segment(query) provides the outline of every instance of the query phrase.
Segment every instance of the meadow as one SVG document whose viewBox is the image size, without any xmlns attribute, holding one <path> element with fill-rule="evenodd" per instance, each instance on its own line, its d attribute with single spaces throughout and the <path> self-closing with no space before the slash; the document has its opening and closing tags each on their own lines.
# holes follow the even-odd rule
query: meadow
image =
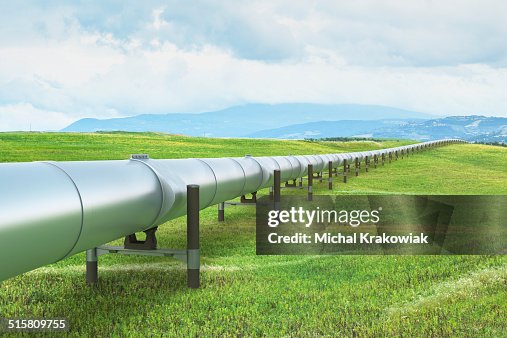
<svg viewBox="0 0 507 338">
<path fill-rule="evenodd" d="M 71 326 L 69 336 L 232 336 L 308 337 L 323 336 L 416 336 L 507 337 L 507 259 L 505 255 L 471 256 L 255 256 L 255 207 L 231 206 L 226 208 L 226 221 L 218 224 L 216 206 L 201 211 L 201 289 L 191 290 L 186 287 L 186 267 L 177 261 L 165 258 L 105 255 L 99 258 L 99 284 L 93 288 L 85 284 L 85 253 L 1 282 L 0 287 L 0 317 L 34 318 L 67 317 Z M 90 134 L 38 133 L 0 133 L 0 162 L 51 160 L 82 160 L 127 159 L 132 153 L 146 153 L 154 158 L 218 157 L 251 155 L 255 156 L 341 152 L 377 149 L 412 143 L 406 140 L 327 142 L 197 138 L 150 133 L 94 133 Z M 327 182 L 314 184 L 314 194 L 367 194 L 371 193 L 444 194 L 507 194 L 507 148 L 472 144 L 457 144 L 426 151 L 364 173 L 364 165 L 358 177 L 350 177 L 347 185 L 337 178 L 332 191 L 327 190 Z M 184 248 L 186 241 L 185 218 L 180 218 L 158 227 L 159 247 Z M 283 189 L 282 194 L 306 194 L 302 189 Z"/>
</svg>

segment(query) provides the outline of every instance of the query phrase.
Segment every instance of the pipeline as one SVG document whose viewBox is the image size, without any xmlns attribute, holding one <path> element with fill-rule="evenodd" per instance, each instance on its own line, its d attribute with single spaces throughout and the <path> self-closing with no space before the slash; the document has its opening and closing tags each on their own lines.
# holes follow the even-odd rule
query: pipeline
<svg viewBox="0 0 507 338">
<path fill-rule="evenodd" d="M 273 186 L 273 172 L 280 169 L 281 181 L 294 180 L 308 175 L 308 165 L 312 164 L 314 172 L 322 172 L 331 161 L 334 169 L 345 163 L 394 154 L 405 153 L 430 147 L 465 142 L 458 139 L 447 139 L 372 151 L 335 154 L 288 156 L 227 158 L 162 159 L 134 158 L 127 160 L 99 161 L 45 162 L 1 163 L 0 169 L 0 281 L 60 260 L 119 238 L 157 226 L 186 213 L 186 185 L 195 184 L 200 186 L 199 205 L 201 209 Z"/>
</svg>

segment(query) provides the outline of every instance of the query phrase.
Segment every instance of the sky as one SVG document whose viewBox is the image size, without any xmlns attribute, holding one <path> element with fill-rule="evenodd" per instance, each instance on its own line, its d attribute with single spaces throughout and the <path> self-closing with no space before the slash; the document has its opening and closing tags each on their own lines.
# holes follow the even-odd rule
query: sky
<svg viewBox="0 0 507 338">
<path fill-rule="evenodd" d="M 14 1 L 0 0 L 0 130 L 57 130 L 83 117 L 106 118 L 128 116 L 147 113 L 196 112 L 210 111 L 248 103 L 277 103 L 300 102 L 333 104 L 348 103 L 383 105 L 441 115 L 463 115 L 476 114 L 507 117 L 507 2 L 503 0 L 420 0 L 238 1 Z"/>
</svg>

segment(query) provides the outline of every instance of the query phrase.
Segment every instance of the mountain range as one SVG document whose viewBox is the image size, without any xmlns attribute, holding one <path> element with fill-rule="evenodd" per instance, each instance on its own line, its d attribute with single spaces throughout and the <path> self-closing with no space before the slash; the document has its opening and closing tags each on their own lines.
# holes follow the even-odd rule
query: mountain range
<svg viewBox="0 0 507 338">
<path fill-rule="evenodd" d="M 121 130 L 126 131 L 144 131 L 161 132 L 194 136 L 229 137 L 242 137 L 266 129 L 296 124 L 327 120 L 354 120 L 432 118 L 432 115 L 395 108 L 382 106 L 345 104 L 340 105 L 302 104 L 293 103 L 272 105 L 264 104 L 250 104 L 231 107 L 223 110 L 194 114 L 173 113 L 169 114 L 144 114 L 131 117 L 107 119 L 102 120 L 89 118 L 78 120 L 62 130 L 76 132 L 113 131 Z"/>
<path fill-rule="evenodd" d="M 232 107 L 217 111 L 193 114 L 181 113 L 159 114 L 146 114 L 123 118 L 103 119 L 86 118 L 77 121 L 62 130 L 66 132 L 127 131 L 141 132 L 148 131 L 187 135 L 192 136 L 269 138 L 290 139 L 348 137 L 403 138 L 418 140 L 429 140 L 450 137 L 479 142 L 496 142 L 507 143 L 507 118 L 487 117 L 478 115 L 441 117 L 418 112 L 383 106 L 346 104 L 336 105 L 308 104 L 262 104 L 251 104 Z"/>
<path fill-rule="evenodd" d="M 492 142 L 507 143 L 507 118 L 491 117 L 473 115 L 469 116 L 452 116 L 438 119 L 420 120 L 385 119 L 370 121 L 321 121 L 309 123 L 292 125 L 273 129 L 265 130 L 250 134 L 249 137 L 264 138 L 297 139 L 308 138 L 355 137 L 384 138 L 399 138 L 425 141 L 446 138 L 460 138 L 468 141 L 488 143 Z"/>
</svg>

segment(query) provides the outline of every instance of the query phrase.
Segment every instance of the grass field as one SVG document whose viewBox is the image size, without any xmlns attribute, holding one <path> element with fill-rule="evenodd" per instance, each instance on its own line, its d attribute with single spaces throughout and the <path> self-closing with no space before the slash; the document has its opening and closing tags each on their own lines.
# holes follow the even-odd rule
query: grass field
<svg viewBox="0 0 507 338">
<path fill-rule="evenodd" d="M 67 317 L 72 325 L 69 334 L 76 336 L 332 336 L 460 336 L 507 337 L 507 256 L 255 256 L 255 210 L 249 207 L 226 207 L 226 222 L 219 224 L 216 220 L 216 207 L 201 211 L 202 288 L 198 290 L 187 290 L 185 266 L 177 261 L 160 258 L 108 255 L 100 258 L 98 287 L 90 288 L 84 284 L 84 253 L 2 282 L 0 289 L 0 317 Z M 353 142 L 348 143 L 194 138 L 153 134 L 62 134 L 0 133 L 0 161 L 126 159 L 132 153 L 147 153 L 154 158 L 242 156 L 247 153 L 255 156 L 341 152 L 390 147 L 409 141 Z M 315 184 L 315 194 L 398 193 L 443 194 L 507 194 L 507 148 L 459 144 L 427 151 L 365 173 L 363 167 L 359 177 L 351 177 L 348 184 L 337 181 L 332 192 L 327 191 L 327 183 Z M 160 247 L 185 247 L 185 219 L 178 219 L 159 227 L 158 238 Z M 282 194 L 305 194 L 297 190 L 283 190 Z"/>
</svg>

